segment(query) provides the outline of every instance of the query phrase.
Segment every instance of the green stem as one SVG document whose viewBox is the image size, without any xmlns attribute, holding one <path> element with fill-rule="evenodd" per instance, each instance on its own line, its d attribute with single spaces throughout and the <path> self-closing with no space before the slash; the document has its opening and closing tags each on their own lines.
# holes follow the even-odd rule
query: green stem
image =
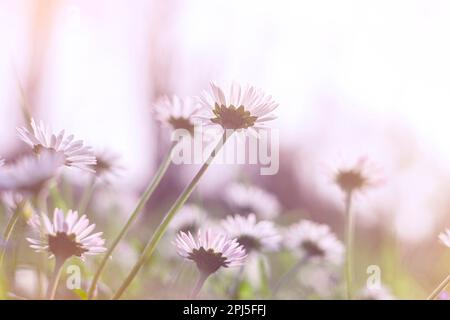
<svg viewBox="0 0 450 320">
<path fill-rule="evenodd" d="M 200 272 L 199 277 L 195 286 L 192 292 L 191 291 L 190 299 L 196 299 L 204 284 L 208 278 L 210 274 L 207 274 L 203 272 Z"/>
<path fill-rule="evenodd" d="M 91 199 L 94 192 L 95 187 L 96 183 L 96 179 L 95 175 L 93 175 L 84 190 L 78 206 L 78 212 L 81 214 L 85 214 L 86 209 L 89 205 Z"/>
<path fill-rule="evenodd" d="M 347 192 L 345 200 L 346 229 L 346 256 L 345 267 L 346 289 L 347 299 L 350 300 L 352 299 L 353 287 L 353 247 L 354 225 L 353 216 L 351 208 L 352 196 L 352 192 Z"/>
<path fill-rule="evenodd" d="M 301 267 L 306 263 L 304 259 L 301 259 L 295 263 L 286 273 L 284 273 L 275 285 L 272 290 L 272 297 L 275 297 L 281 288 L 298 273 Z"/>
<path fill-rule="evenodd" d="M 202 166 L 188 186 L 184 190 L 182 194 L 178 198 L 166 215 L 154 233 L 152 237 L 146 245 L 141 255 L 127 277 L 112 298 L 113 300 L 119 299 L 129 286 L 140 269 L 148 259 L 150 259 L 158 244 L 166 231 L 169 224 L 175 215 L 183 206 L 210 165 L 215 157 L 231 134 L 229 134 L 225 131 L 222 138 L 212 152 L 207 160 Z"/>
<path fill-rule="evenodd" d="M 64 259 L 57 258 L 56 257 L 54 270 L 49 284 L 47 296 L 49 300 L 54 300 L 55 298 L 57 288 L 59 280 L 61 276 L 62 270 L 63 265 L 65 261 Z"/>
<path fill-rule="evenodd" d="M 88 291 L 88 299 L 92 299 L 98 282 L 101 275 L 112 253 L 128 231 L 132 224 L 138 216 L 153 193 L 159 184 L 162 178 L 166 172 L 170 164 L 172 152 L 176 145 L 175 141 L 170 148 L 167 154 L 163 160 L 155 175 L 151 181 L 147 188 L 141 197 L 136 207 L 128 219 L 128 220 L 108 250 L 104 255 L 96 272 L 93 278 L 92 282 Z"/>
<path fill-rule="evenodd" d="M 448 275 L 438 286 L 430 295 L 427 299 L 428 300 L 432 300 L 436 299 L 436 298 L 450 283 L 450 275 Z"/>
<path fill-rule="evenodd" d="M 3 264 L 3 262 L 6 251 L 6 249 L 8 245 L 9 239 L 12 233 L 17 221 L 20 216 L 21 212 L 21 209 L 17 208 L 14 212 L 9 219 L 3 235 L 4 242 L 5 242 L 0 254 L 0 268 Z"/>
<path fill-rule="evenodd" d="M 229 296 L 234 300 L 239 298 L 239 289 L 243 279 L 244 275 L 244 270 L 245 266 L 243 264 L 239 269 L 235 277 L 229 290 Z"/>
</svg>

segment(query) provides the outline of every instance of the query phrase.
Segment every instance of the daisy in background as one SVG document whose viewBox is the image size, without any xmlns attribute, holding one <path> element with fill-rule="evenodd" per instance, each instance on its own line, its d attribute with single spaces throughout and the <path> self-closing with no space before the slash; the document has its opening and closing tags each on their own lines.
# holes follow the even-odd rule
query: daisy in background
<svg viewBox="0 0 450 320">
<path fill-rule="evenodd" d="M 39 234 L 39 239 L 27 238 L 31 248 L 38 252 L 45 252 L 49 254 L 51 258 L 55 258 L 55 267 L 51 283 L 48 294 L 49 299 L 54 299 L 58 282 L 61 274 L 61 270 L 63 265 L 66 260 L 72 257 L 78 257 L 84 260 L 88 256 L 100 254 L 107 250 L 104 246 L 105 240 L 101 237 L 103 232 L 92 233 L 96 224 L 90 224 L 85 214 L 79 218 L 77 211 L 69 210 L 66 216 L 61 209 L 56 208 L 54 211 L 52 222 L 45 214 L 34 214 L 29 221 L 30 226 Z"/>
<path fill-rule="evenodd" d="M 33 118 L 31 122 L 32 131 L 24 127 L 17 129 L 20 137 L 24 142 L 31 146 L 36 154 L 40 154 L 44 150 L 49 150 L 64 155 L 64 164 L 69 167 L 75 167 L 88 172 L 93 172 L 92 166 L 96 164 L 96 160 L 92 149 L 84 144 L 82 140 L 74 141 L 74 135 L 65 136 L 65 131 L 63 130 L 57 135 L 53 134 L 48 127 L 45 126 L 42 121 L 38 125 Z"/>
<path fill-rule="evenodd" d="M 450 248 L 450 229 L 447 229 L 439 235 L 439 239 L 441 242 L 441 243 Z"/>
<path fill-rule="evenodd" d="M 0 157 L 0 167 L 4 165 L 5 164 L 5 160 L 4 159 Z"/>
<path fill-rule="evenodd" d="M 59 174 L 59 169 L 64 165 L 64 157 L 60 154 L 46 151 L 42 151 L 40 157 L 30 156 L 26 156 L 20 159 L 14 164 L 4 166 L 0 168 L 0 191 L 8 191 L 16 193 L 20 193 L 26 195 L 38 195 L 43 189 L 47 187 L 49 182 Z"/>
<path fill-rule="evenodd" d="M 381 177 L 380 170 L 374 164 L 369 161 L 368 157 L 364 156 L 359 158 L 352 164 L 339 167 L 333 177 L 334 182 L 341 191 L 344 197 L 344 208 L 346 219 L 346 264 L 345 269 L 347 292 L 347 299 L 352 299 L 353 291 L 353 248 L 354 226 L 354 220 L 352 206 L 353 198 L 355 194 L 364 192 L 367 189 L 379 185 L 383 180 Z"/>
<path fill-rule="evenodd" d="M 283 238 L 285 247 L 298 256 L 298 262 L 287 271 L 279 280 L 275 285 L 272 291 L 274 297 L 282 287 L 297 275 L 301 268 L 309 263 L 319 264 L 319 266 L 334 265 L 341 265 L 344 252 L 344 248 L 341 243 L 331 231 L 327 225 L 319 224 L 308 220 L 304 220 L 288 227 Z"/>
<path fill-rule="evenodd" d="M 165 96 L 157 101 L 154 106 L 154 112 L 158 121 L 164 126 L 174 130 L 178 130 L 182 129 L 187 131 L 193 137 L 196 125 L 196 124 L 193 118 L 199 114 L 200 106 L 198 102 L 189 97 L 182 99 L 175 95 L 171 97 Z"/>
<path fill-rule="evenodd" d="M 106 184 L 111 184 L 113 180 L 119 176 L 120 171 L 124 169 L 120 164 L 120 156 L 109 150 L 102 150 L 104 151 L 95 152 L 96 164 L 92 166 L 93 171 L 95 171 L 95 176 L 97 180 L 102 182 Z"/>
<path fill-rule="evenodd" d="M 219 126 L 226 130 L 240 131 L 247 130 L 253 133 L 258 129 L 266 127 L 267 122 L 277 118 L 272 113 L 279 105 L 273 101 L 271 96 L 266 95 L 263 91 L 252 86 L 244 86 L 234 83 L 231 85 L 229 91 L 227 92 L 215 84 L 211 82 L 209 91 L 205 91 L 199 99 L 202 107 L 202 114 L 199 118 L 204 126 Z"/>
<path fill-rule="evenodd" d="M 189 232 L 192 234 L 196 234 L 206 219 L 207 214 L 202 208 L 196 205 L 192 204 L 186 204 L 174 218 L 169 226 L 169 229 L 176 233 L 181 231 L 185 233 Z"/>
<path fill-rule="evenodd" d="M 200 274 L 198 281 L 192 292 L 192 298 L 196 297 L 208 277 L 216 272 L 221 268 L 235 267 L 243 265 L 247 256 L 244 247 L 238 243 L 237 239 L 231 238 L 225 234 L 217 233 L 209 229 L 205 231 L 199 230 L 195 238 L 191 233 L 179 232 L 174 243 L 179 255 L 188 260 L 194 261 Z"/>
<path fill-rule="evenodd" d="M 253 212 L 259 219 L 274 219 L 281 213 L 281 206 L 277 198 L 272 194 L 256 186 L 239 183 L 233 183 L 225 190 L 225 199 L 233 211 L 241 215 L 247 215 Z"/>
</svg>

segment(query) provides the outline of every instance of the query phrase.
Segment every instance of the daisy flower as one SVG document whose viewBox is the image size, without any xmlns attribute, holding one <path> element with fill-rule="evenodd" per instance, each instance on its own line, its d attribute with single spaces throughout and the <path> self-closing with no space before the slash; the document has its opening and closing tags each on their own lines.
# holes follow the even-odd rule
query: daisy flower
<svg viewBox="0 0 450 320">
<path fill-rule="evenodd" d="M 368 188 L 379 185 L 382 181 L 379 171 L 379 169 L 374 166 L 374 164 L 370 163 L 367 157 L 360 157 L 354 164 L 350 165 L 345 165 L 338 169 L 334 176 L 334 181 L 337 186 L 346 194 L 350 194 L 356 191 L 363 191 Z"/>
<path fill-rule="evenodd" d="M 214 273 L 222 267 L 224 268 L 240 266 L 243 265 L 246 255 L 244 247 L 238 243 L 237 239 L 233 239 L 224 234 L 214 233 L 209 228 L 205 231 L 199 230 L 195 238 L 191 233 L 179 232 L 174 243 L 179 255 L 186 259 L 191 260 L 195 263 L 201 274 L 208 276 Z"/>
<path fill-rule="evenodd" d="M 183 207 L 180 211 L 173 219 L 169 227 L 173 232 L 177 233 L 181 231 L 186 233 L 190 231 L 193 235 L 198 231 L 202 223 L 206 218 L 206 213 L 203 209 L 196 205 L 188 204 Z"/>
<path fill-rule="evenodd" d="M 197 115 L 200 109 L 198 102 L 191 98 L 186 98 L 182 99 L 175 95 L 171 97 L 164 96 L 157 101 L 154 107 L 154 111 L 157 119 L 161 124 L 174 130 L 183 129 L 187 131 L 192 135 L 194 134 L 195 125 L 194 120 L 194 116 Z"/>
<path fill-rule="evenodd" d="M 211 82 L 209 91 L 205 91 L 200 98 L 200 102 L 202 106 L 203 115 L 199 117 L 204 125 L 220 125 L 223 129 L 238 130 L 249 129 L 254 131 L 255 129 L 264 128 L 267 122 L 276 118 L 272 113 L 279 105 L 272 100 L 272 97 L 267 95 L 261 90 L 251 86 L 241 86 L 235 83 L 232 84 L 228 93 L 226 93 L 220 87 Z"/>
<path fill-rule="evenodd" d="M 60 154 L 48 152 L 42 152 L 41 157 L 27 156 L 19 160 L 15 163 L 11 165 L 5 166 L 0 169 L 0 190 L 4 190 L 27 194 L 38 194 L 48 183 L 51 179 L 57 176 L 59 170 L 64 163 L 64 159 Z"/>
<path fill-rule="evenodd" d="M 101 181 L 107 184 L 111 183 L 114 178 L 118 176 L 118 174 L 123 168 L 119 163 L 120 156 L 116 154 L 109 151 L 104 150 L 95 154 L 96 164 L 92 168 L 95 172 L 95 176 Z"/>
<path fill-rule="evenodd" d="M 241 215 L 247 215 L 254 212 L 260 219 L 272 219 L 279 215 L 281 208 L 280 203 L 274 195 L 266 191 L 255 186 L 240 184 L 242 183 L 234 183 L 228 187 L 225 193 L 225 198 L 228 203 L 234 212 L 236 212 Z"/>
<path fill-rule="evenodd" d="M 0 157 L 0 167 L 4 165 L 5 164 L 5 160 L 4 159 Z"/>
<path fill-rule="evenodd" d="M 32 132 L 25 127 L 19 128 L 17 129 L 20 137 L 24 142 L 31 146 L 36 154 L 40 154 L 44 150 L 50 150 L 54 152 L 62 154 L 64 157 L 64 164 L 69 167 L 75 167 L 89 172 L 93 172 L 92 166 L 96 164 L 96 160 L 91 148 L 84 145 L 82 140 L 74 141 L 74 136 L 70 135 L 66 137 L 63 129 L 58 135 L 53 134 L 48 127 L 44 126 L 42 120 L 38 125 L 33 118 L 31 121 Z"/>
<path fill-rule="evenodd" d="M 450 248 L 450 229 L 447 229 L 439 235 L 439 238 L 442 243 L 446 246 Z"/>
<path fill-rule="evenodd" d="M 367 287 L 360 293 L 359 299 L 363 300 L 394 300 L 394 297 L 388 287 L 382 286 L 378 286 L 380 287 L 373 287 L 375 288 Z"/>
<path fill-rule="evenodd" d="M 238 215 L 233 216 L 228 216 L 222 223 L 223 228 L 230 237 L 236 238 L 240 245 L 244 247 L 247 253 L 266 251 L 273 251 L 278 249 L 281 240 L 281 236 L 277 231 L 274 224 L 269 221 L 257 221 L 255 214 L 251 214 L 245 217 Z"/>
<path fill-rule="evenodd" d="M 289 227 L 285 235 L 285 243 L 286 247 L 300 254 L 303 258 L 332 263 L 333 264 L 340 264 L 343 258 L 344 248 L 342 244 L 331 231 L 327 225 L 319 224 L 308 220 L 304 220 Z"/>
<path fill-rule="evenodd" d="M 66 217 L 61 209 L 55 208 L 52 222 L 46 214 L 40 217 L 36 214 L 31 218 L 29 222 L 32 228 L 39 232 L 41 236 L 37 239 L 27 238 L 30 244 L 30 247 L 36 250 L 36 252 L 48 252 L 51 257 L 55 257 L 57 261 L 64 261 L 73 256 L 79 257 L 83 259 L 87 256 L 92 255 L 96 255 L 104 252 L 107 249 L 104 247 L 105 241 L 101 236 L 102 232 L 91 234 L 95 227 L 95 223 L 90 225 L 86 215 L 78 217 L 78 212 L 69 210 Z"/>
</svg>

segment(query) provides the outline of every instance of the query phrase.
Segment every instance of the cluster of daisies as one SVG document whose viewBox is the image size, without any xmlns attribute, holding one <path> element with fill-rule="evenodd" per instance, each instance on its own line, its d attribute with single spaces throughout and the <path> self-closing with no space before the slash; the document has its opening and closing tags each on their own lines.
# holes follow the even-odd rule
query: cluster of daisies
<svg viewBox="0 0 450 320">
<path fill-rule="evenodd" d="M 224 268 L 239 267 L 244 270 L 253 258 L 282 250 L 292 252 L 301 265 L 309 264 L 327 266 L 351 265 L 350 255 L 344 256 L 351 246 L 351 239 L 344 245 L 328 226 L 308 220 L 301 220 L 288 226 L 277 223 L 283 208 L 274 195 L 253 185 L 234 183 L 227 188 L 224 201 L 229 205 L 230 214 L 220 220 L 215 218 L 198 206 L 185 203 L 209 164 L 205 163 L 191 183 L 180 196 L 150 239 L 136 264 L 114 297 L 120 298 L 146 260 L 150 257 L 168 227 L 171 231 L 174 247 L 179 256 L 194 263 L 198 270 L 199 280 L 192 293 L 192 297 L 196 296 L 209 277 Z M 91 284 L 88 295 L 91 299 L 99 279 L 113 252 L 128 231 L 168 168 L 168 163 L 162 165 L 119 234 L 107 244 L 102 233 L 94 231 L 96 225 L 90 223 L 89 212 L 83 212 L 86 206 L 80 204 L 81 212 L 54 208 L 52 217 L 48 214 L 47 199 L 50 189 L 59 183 L 61 172 L 67 168 L 74 168 L 92 175 L 92 182 L 108 181 L 120 168 L 117 157 L 107 152 L 97 152 L 63 131 L 56 134 L 41 122 L 31 119 L 29 125 L 18 129 L 19 138 L 30 147 L 30 153 L 11 164 L 0 158 L 0 191 L 2 198 L 14 211 L 31 203 L 33 212 L 27 219 L 33 234 L 26 238 L 32 249 L 49 254 L 55 261 L 54 273 L 49 288 L 48 298 L 54 298 L 62 265 L 73 256 L 83 259 L 89 256 L 103 254 L 102 260 Z M 199 127 L 213 127 L 234 132 L 257 134 L 266 128 L 267 123 L 275 118 L 273 112 L 278 106 L 269 95 L 253 87 L 234 84 L 226 91 L 212 83 L 210 89 L 197 98 L 164 97 L 154 105 L 155 117 L 170 131 L 182 129 L 192 137 Z M 367 159 L 361 158 L 355 164 L 338 170 L 334 176 L 334 182 L 345 196 L 346 214 L 350 217 L 352 196 L 377 183 L 366 171 L 368 166 Z M 363 291 L 360 296 L 369 299 L 386 299 L 391 297 L 387 289 L 382 288 L 377 291 Z M 450 230 L 446 230 L 439 237 L 443 244 L 450 247 Z M 351 278 L 346 280 L 351 285 Z"/>
</svg>

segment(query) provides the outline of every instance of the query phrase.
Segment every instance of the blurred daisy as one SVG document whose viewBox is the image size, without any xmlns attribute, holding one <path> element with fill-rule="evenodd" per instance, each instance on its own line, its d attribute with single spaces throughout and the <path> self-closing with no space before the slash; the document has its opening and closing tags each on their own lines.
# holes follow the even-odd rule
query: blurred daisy
<svg viewBox="0 0 450 320">
<path fill-rule="evenodd" d="M 226 234 L 214 233 L 209 229 L 204 232 L 199 230 L 195 238 L 191 233 L 179 232 L 174 243 L 177 249 L 178 254 L 186 259 L 191 260 L 195 263 L 201 274 L 208 276 L 214 273 L 222 267 L 224 268 L 240 266 L 243 265 L 246 255 L 244 247 L 240 245 L 236 239 L 230 239 Z"/>
<path fill-rule="evenodd" d="M 363 191 L 368 188 L 374 186 L 379 185 L 382 181 L 379 170 L 373 164 L 369 162 L 367 157 L 360 157 L 354 164 L 350 165 L 345 165 L 338 169 L 334 176 L 334 181 L 339 188 L 346 194 L 351 194 L 357 191 Z"/>
<path fill-rule="evenodd" d="M 24 142 L 31 146 L 36 154 L 40 154 L 44 150 L 50 150 L 62 154 L 64 157 L 64 164 L 69 167 L 75 167 L 89 172 L 93 172 L 92 166 L 96 164 L 96 160 L 92 150 L 90 147 L 84 146 L 83 141 L 79 140 L 75 142 L 73 134 L 66 137 L 63 129 L 58 135 L 53 134 L 48 127 L 44 126 L 43 121 L 38 124 L 32 118 L 31 122 L 32 132 L 25 127 L 19 128 L 17 129 L 20 137 Z"/>
<path fill-rule="evenodd" d="M 173 232 L 177 233 L 181 231 L 185 233 L 189 233 L 194 234 L 200 229 L 202 223 L 206 218 L 206 213 L 203 209 L 196 205 L 191 204 L 187 204 L 181 209 L 173 219 L 169 227 Z"/>
<path fill-rule="evenodd" d="M 30 247 L 36 250 L 36 252 L 46 252 L 50 253 L 50 257 L 55 257 L 57 261 L 64 261 L 73 256 L 79 257 L 83 259 L 89 255 L 96 255 L 104 252 L 107 249 L 104 247 L 105 241 L 101 236 L 102 232 L 91 234 L 95 227 L 95 223 L 90 225 L 86 215 L 78 217 L 78 212 L 69 210 L 66 217 L 61 209 L 54 209 L 53 220 L 51 222 L 47 215 L 33 215 L 29 222 L 33 229 L 41 234 L 40 239 L 36 239 L 26 238 L 31 243 Z M 44 223 L 41 229 L 41 221 Z"/>
<path fill-rule="evenodd" d="M 117 177 L 119 173 L 123 168 L 119 163 L 120 156 L 110 151 L 105 150 L 95 154 L 96 164 L 92 167 L 95 172 L 96 178 L 103 182 L 107 184 L 111 183 L 112 180 Z"/>
<path fill-rule="evenodd" d="M 5 164 L 5 160 L 4 159 L 0 157 L 0 167 L 4 165 Z"/>
<path fill-rule="evenodd" d="M 200 109 L 198 102 L 191 98 L 186 98 L 182 99 L 175 95 L 170 98 L 166 96 L 159 99 L 154 106 L 157 120 L 161 122 L 161 124 L 174 130 L 183 129 L 188 131 L 192 136 L 194 133 L 195 125 L 193 116 L 197 115 Z"/>
<path fill-rule="evenodd" d="M 267 95 L 259 89 L 251 86 L 247 86 L 243 87 L 235 83 L 231 85 L 228 95 L 219 87 L 212 82 L 209 92 L 206 90 L 200 98 L 200 102 L 202 106 L 202 110 L 206 113 L 199 117 L 204 125 L 220 125 L 223 129 L 238 130 L 248 129 L 253 130 L 265 127 L 266 122 L 276 118 L 272 113 L 279 105 L 272 100 L 272 97 Z"/>
<path fill-rule="evenodd" d="M 362 291 L 359 296 L 359 299 L 364 300 L 394 300 L 394 297 L 388 287 L 382 286 L 378 286 L 380 287 L 367 287 L 363 290 Z"/>
<path fill-rule="evenodd" d="M 340 264 L 343 258 L 344 248 L 342 244 L 331 231 L 329 227 L 326 225 L 319 224 L 308 220 L 304 220 L 289 227 L 286 232 L 284 240 L 286 247 L 298 253 L 305 259 L 310 259 L 314 261 L 327 262 L 334 264 Z"/>
<path fill-rule="evenodd" d="M 63 156 L 57 153 L 43 152 L 40 157 L 31 156 L 27 156 L 10 165 L 2 167 L 0 170 L 0 190 L 4 190 L 26 194 L 38 194 L 42 189 L 46 187 L 48 183 L 52 178 L 56 177 L 60 168 L 64 163 Z"/>
<path fill-rule="evenodd" d="M 450 229 L 447 229 L 439 235 L 439 238 L 440 240 L 445 246 L 450 247 Z"/>
<path fill-rule="evenodd" d="M 266 191 L 255 186 L 241 184 L 239 183 L 234 183 L 228 187 L 225 193 L 225 198 L 233 211 L 241 215 L 247 215 L 254 212 L 259 219 L 272 219 L 279 215 L 281 208 L 280 204 L 274 195 Z"/>
<path fill-rule="evenodd" d="M 244 247 L 247 253 L 256 252 L 273 251 L 278 249 L 281 239 L 280 235 L 271 221 L 257 221 L 255 214 L 251 214 L 246 217 L 238 215 L 233 216 L 228 216 L 222 223 L 223 228 L 230 237 L 236 238 L 240 245 Z"/>
</svg>

